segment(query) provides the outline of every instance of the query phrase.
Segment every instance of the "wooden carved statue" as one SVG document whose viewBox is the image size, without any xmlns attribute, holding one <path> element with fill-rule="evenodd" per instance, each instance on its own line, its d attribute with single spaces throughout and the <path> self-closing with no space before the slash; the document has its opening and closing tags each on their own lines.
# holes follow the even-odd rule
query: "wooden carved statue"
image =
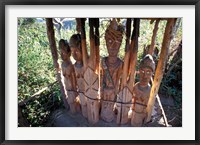
<svg viewBox="0 0 200 145">
<path fill-rule="evenodd" d="M 64 98 L 64 102 L 66 105 L 66 101 L 67 101 L 70 107 L 70 111 L 73 113 L 79 111 L 78 103 L 76 98 L 78 94 L 77 95 L 76 88 L 76 81 L 74 69 L 70 59 L 71 52 L 69 47 L 68 42 L 62 39 L 59 42 L 59 47 L 61 51 L 62 64 L 61 64 L 63 79 L 64 79 L 65 93 L 67 98 Z"/>
<path fill-rule="evenodd" d="M 87 117 L 87 99 L 84 94 L 85 89 L 84 86 L 84 74 L 83 76 L 84 71 L 82 58 L 81 45 L 81 39 L 80 34 L 75 34 L 71 36 L 69 43 L 72 54 L 73 57 L 76 61 L 74 65 L 75 73 L 77 88 L 77 89 L 79 96 L 81 107 L 82 114 L 86 119 Z"/>
<path fill-rule="evenodd" d="M 99 56 L 97 52 L 100 50 L 98 50 L 99 48 L 98 35 L 99 19 L 91 18 L 89 19 L 90 33 L 90 55 L 91 56 L 87 57 L 87 53 L 86 49 L 83 51 L 85 63 L 84 64 L 85 70 L 84 74 L 85 86 L 85 94 L 87 97 L 87 105 L 88 117 L 88 121 L 90 124 L 94 124 L 98 122 L 99 120 L 99 111 L 100 107 L 99 94 L 99 83 L 98 68 L 99 64 L 97 62 Z M 83 39 L 83 43 L 86 39 L 86 36 L 84 36 L 85 32 L 84 34 L 83 29 L 82 30 L 81 35 Z M 84 27 L 83 18 L 82 21 L 82 28 L 83 28 Z M 84 48 L 86 48 L 85 43 L 82 44 L 84 44 Z M 94 27 L 95 29 L 95 36 L 94 33 Z"/>
<path fill-rule="evenodd" d="M 123 27 L 117 24 L 116 20 L 114 18 L 111 23 L 108 27 L 105 34 L 106 45 L 108 52 L 108 57 L 103 58 L 101 64 L 101 101 L 102 99 L 101 106 L 101 111 L 100 115 L 103 120 L 107 122 L 111 122 L 115 119 L 114 106 L 115 103 L 119 92 L 121 75 L 122 75 L 123 63 L 117 56 L 120 48 L 123 36 Z"/>
<path fill-rule="evenodd" d="M 117 115 L 117 121 L 116 119 L 117 124 L 127 124 L 130 120 L 129 115 L 129 111 L 131 111 L 132 101 L 132 93 L 134 84 L 135 74 L 135 66 L 137 62 L 137 51 L 138 47 L 139 27 L 139 21 L 141 21 L 137 18 L 132 20 L 129 18 L 128 17 L 126 24 L 126 37 L 125 54 L 124 61 L 122 78 L 120 91 L 118 96 L 117 99 L 116 105 Z M 131 24 L 133 20 L 133 24 L 132 35 L 131 37 Z"/>
<path fill-rule="evenodd" d="M 94 37 L 99 35 L 98 29 L 99 25 L 99 20 L 94 18 L 90 19 L 89 18 L 90 30 L 90 56 L 88 56 L 86 43 L 85 26 L 85 18 L 79 18 L 75 19 L 77 20 L 78 29 L 81 33 L 81 35 L 79 34 L 74 34 L 70 39 L 70 46 L 72 51 L 72 55 L 76 61 L 75 66 L 74 64 L 76 74 L 78 90 L 80 98 L 82 113 L 84 117 L 87 117 L 88 121 L 90 124 L 94 124 L 98 122 L 99 120 L 99 110 L 100 106 L 99 101 L 99 82 L 98 69 L 97 71 L 98 66 L 97 61 L 99 57 L 97 51 L 100 51 L 98 50 L 99 44 L 99 39 L 100 38 Z M 95 36 L 94 33 L 94 27 L 95 29 Z"/>
<path fill-rule="evenodd" d="M 151 88 L 150 84 L 149 83 L 153 74 L 153 73 L 155 70 L 155 63 L 152 56 L 148 54 L 142 60 L 139 66 L 139 79 L 140 79 L 138 83 L 136 83 L 133 89 L 133 108 L 131 121 L 131 125 L 135 127 L 139 127 L 142 126 L 145 120 L 147 113 L 146 109 L 150 94 Z"/>
</svg>

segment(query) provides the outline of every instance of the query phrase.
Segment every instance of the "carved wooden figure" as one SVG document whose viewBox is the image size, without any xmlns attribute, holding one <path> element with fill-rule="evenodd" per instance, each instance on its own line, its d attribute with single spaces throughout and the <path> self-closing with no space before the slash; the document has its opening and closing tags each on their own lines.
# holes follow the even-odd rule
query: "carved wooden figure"
<svg viewBox="0 0 200 145">
<path fill-rule="evenodd" d="M 113 121 L 115 117 L 114 109 L 114 105 L 116 101 L 119 92 L 120 86 L 120 82 L 122 75 L 123 62 L 117 57 L 122 40 L 123 28 L 119 25 L 117 23 L 115 19 L 113 19 L 111 23 L 107 29 L 105 35 L 106 42 L 106 46 L 108 51 L 108 57 L 103 58 L 101 64 L 101 96 L 102 100 L 101 105 L 101 117 L 104 121 L 109 122 Z"/>
<path fill-rule="evenodd" d="M 139 31 L 139 27 L 140 19 L 136 18 L 135 20 L 134 18 L 133 28 L 134 28 L 132 33 L 131 42 L 130 41 L 131 22 L 131 19 L 127 19 L 126 30 L 126 43 L 125 50 L 126 50 L 125 54 L 123 70 L 122 79 L 121 89 L 120 90 L 116 105 L 118 111 L 117 116 L 117 124 L 124 124 L 128 123 L 129 119 L 129 115 L 128 115 L 131 108 L 132 100 L 132 94 L 134 82 L 135 74 L 135 66 L 137 62 L 137 57 L 138 43 Z"/>
<path fill-rule="evenodd" d="M 118 109 L 117 118 L 117 124 L 124 124 L 128 123 L 128 112 L 130 111 L 132 100 L 132 94 L 128 87 L 124 87 L 123 90 L 122 89 L 119 93 L 118 99 L 117 97 L 117 102 L 121 102 L 120 103 L 116 103 L 117 111 Z"/>
<path fill-rule="evenodd" d="M 87 99 L 87 103 L 88 119 L 89 123 L 94 124 L 98 122 L 99 120 L 99 107 L 100 109 L 98 97 L 99 96 L 98 91 L 99 86 L 98 75 L 94 73 L 94 70 L 93 70 L 89 67 L 88 66 L 84 74 L 85 84 L 85 94 L 88 98 Z"/>
<path fill-rule="evenodd" d="M 99 51 L 98 48 L 99 47 L 98 38 L 95 39 L 94 30 L 94 26 L 95 28 L 95 32 L 96 32 L 99 26 L 99 20 L 97 19 L 91 18 L 89 19 L 90 33 L 90 55 L 87 60 L 87 64 L 85 64 L 85 68 L 86 68 L 84 75 L 85 83 L 85 94 L 87 97 L 87 103 L 88 119 L 89 123 L 94 124 L 98 122 L 99 120 L 99 111 L 100 107 L 99 94 L 99 77 L 97 73 L 98 73 L 99 64 L 97 63 L 99 56 L 96 56 L 99 54 L 95 51 Z M 83 20 L 82 22 L 82 34 L 85 34 L 83 27 L 84 25 Z M 84 37 L 86 36 L 82 35 L 83 38 L 86 38 Z M 87 54 L 83 55 L 86 56 L 87 56 Z M 87 52 L 86 50 L 85 52 Z"/>
<path fill-rule="evenodd" d="M 76 81 L 77 85 L 77 89 L 79 96 L 81 107 L 82 114 L 86 119 L 87 117 L 87 98 L 85 96 L 84 91 L 85 93 L 84 76 L 84 70 L 82 58 L 81 43 L 81 38 L 80 34 L 75 34 L 71 36 L 69 43 L 72 54 L 73 57 L 76 61 L 74 65 Z"/>
<path fill-rule="evenodd" d="M 79 111 L 79 106 L 76 99 L 77 95 L 78 95 L 76 91 L 76 81 L 74 69 L 72 64 L 70 60 L 70 58 L 71 52 L 68 44 L 69 43 L 62 39 L 59 41 L 59 45 L 61 52 L 61 56 L 62 60 L 63 60 L 61 65 L 63 78 L 64 80 L 65 90 L 66 98 L 64 100 L 65 105 L 67 100 L 70 107 L 70 111 L 73 113 Z"/>
<path fill-rule="evenodd" d="M 155 63 L 153 60 L 152 56 L 148 54 L 142 60 L 139 67 L 139 75 L 140 81 L 137 83 L 135 85 L 133 89 L 133 97 L 134 103 L 132 107 L 133 111 L 132 112 L 131 125 L 135 127 L 139 127 L 142 126 L 147 116 L 147 114 L 146 109 L 150 94 L 151 88 L 150 84 L 149 83 L 153 74 L 153 73 L 155 70 Z"/>
<path fill-rule="evenodd" d="M 95 56 L 99 53 L 97 53 L 95 48 L 99 47 L 99 44 L 95 38 L 94 33 L 94 26 L 97 30 L 99 26 L 95 25 L 95 24 L 99 23 L 98 19 L 89 19 L 90 29 L 90 56 L 88 56 L 87 51 L 86 41 L 85 28 L 85 18 L 76 18 L 78 26 L 79 24 L 79 29 L 81 33 L 81 36 L 80 34 L 76 34 L 71 37 L 70 41 L 70 45 L 73 53 L 72 54 L 76 61 L 75 65 L 75 69 L 78 86 L 80 97 L 82 109 L 82 112 L 83 116 L 87 117 L 89 123 L 94 124 L 98 122 L 99 120 L 99 107 L 100 109 L 99 100 L 99 80 L 98 75 L 96 69 L 100 66 L 96 63 L 99 57 L 100 56 Z"/>
</svg>

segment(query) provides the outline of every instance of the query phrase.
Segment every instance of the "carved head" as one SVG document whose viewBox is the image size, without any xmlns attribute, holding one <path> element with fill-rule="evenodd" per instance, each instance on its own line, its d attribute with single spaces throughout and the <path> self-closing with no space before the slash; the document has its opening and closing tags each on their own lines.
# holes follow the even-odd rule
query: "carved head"
<svg viewBox="0 0 200 145">
<path fill-rule="evenodd" d="M 150 81 L 154 71 L 155 71 L 155 63 L 152 56 L 148 54 L 142 59 L 141 63 L 140 61 L 139 69 L 140 85 L 141 86 L 143 86 L 144 87 L 148 85 L 149 81 Z"/>
<path fill-rule="evenodd" d="M 81 38 L 80 34 L 73 34 L 70 39 L 69 43 L 71 51 L 73 58 L 77 61 L 82 61 L 82 53 L 81 42 Z"/>
<path fill-rule="evenodd" d="M 109 56 L 117 56 L 118 52 L 119 52 L 119 48 L 120 48 L 123 37 L 123 26 L 119 25 L 116 20 L 117 19 L 113 19 L 110 24 L 106 30 L 105 35 L 106 44 L 108 51 Z"/>
<path fill-rule="evenodd" d="M 63 61 L 68 60 L 69 56 L 70 58 L 71 53 L 69 45 L 67 41 L 63 39 L 62 38 L 59 42 L 59 46 L 61 53 L 61 57 Z"/>
</svg>

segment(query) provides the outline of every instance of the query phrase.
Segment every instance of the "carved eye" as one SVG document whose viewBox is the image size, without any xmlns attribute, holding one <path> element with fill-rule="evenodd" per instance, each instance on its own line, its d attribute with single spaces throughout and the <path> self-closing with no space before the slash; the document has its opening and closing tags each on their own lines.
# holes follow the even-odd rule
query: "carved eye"
<svg viewBox="0 0 200 145">
<path fill-rule="evenodd" d="M 144 70 L 140 71 L 144 74 L 145 73 Z"/>
<path fill-rule="evenodd" d="M 121 43 L 120 42 L 116 40 L 115 42 L 117 43 Z"/>
<path fill-rule="evenodd" d="M 110 43 L 112 43 L 112 40 L 107 41 Z"/>
<path fill-rule="evenodd" d="M 151 72 L 147 71 L 147 75 L 150 75 L 150 73 Z"/>
</svg>

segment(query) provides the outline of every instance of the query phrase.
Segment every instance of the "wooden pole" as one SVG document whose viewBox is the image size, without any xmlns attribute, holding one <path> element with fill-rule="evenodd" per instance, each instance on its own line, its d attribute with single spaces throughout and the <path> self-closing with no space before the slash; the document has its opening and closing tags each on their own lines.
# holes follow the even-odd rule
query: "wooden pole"
<svg viewBox="0 0 200 145">
<path fill-rule="evenodd" d="M 84 68 L 86 69 L 88 61 L 88 56 L 86 44 L 86 39 L 85 24 L 85 18 L 80 18 L 81 20 L 80 19 L 81 23 L 81 42 L 82 50 L 83 64 Z"/>
<path fill-rule="evenodd" d="M 53 58 L 54 68 L 55 66 L 57 73 L 59 69 L 59 65 L 57 61 L 58 61 L 58 56 L 56 44 L 55 37 L 55 33 L 54 31 L 52 18 L 46 18 L 47 34 L 49 42 L 52 55 Z"/>
<path fill-rule="evenodd" d="M 165 30 L 162 46 L 160 57 L 156 70 L 153 84 L 151 89 L 150 96 L 147 107 L 147 117 L 146 122 L 149 122 L 151 119 L 152 110 L 155 103 L 155 99 L 159 89 L 161 81 L 162 81 L 163 75 L 165 68 L 166 62 L 168 57 L 168 53 L 171 40 L 172 34 L 172 32 L 176 19 L 172 18 L 170 19 L 168 19 L 167 24 Z"/>
<path fill-rule="evenodd" d="M 153 55 L 155 45 L 157 32 L 158 30 L 158 25 L 160 21 L 160 19 L 157 19 L 155 23 L 155 24 L 152 37 L 151 42 L 150 48 L 148 54 Z"/>
<path fill-rule="evenodd" d="M 60 71 L 60 67 L 58 61 L 58 56 L 56 44 L 55 37 L 55 33 L 54 31 L 52 18 L 46 18 L 47 34 L 49 42 L 52 55 L 54 66 L 56 70 L 57 81 L 59 82 L 61 91 L 62 98 L 66 98 L 64 85 L 61 81 L 61 77 L 62 79 L 61 75 L 62 75 Z M 69 108 L 68 103 L 64 100 L 66 99 L 63 99 L 66 109 L 68 109 Z"/>
<path fill-rule="evenodd" d="M 124 61 L 123 72 L 122 79 L 122 83 L 121 88 L 122 86 L 121 90 L 127 83 L 128 69 L 129 65 L 130 53 L 130 47 L 129 49 L 130 45 L 130 40 L 131 24 L 131 18 L 129 18 L 127 19 L 126 28 L 126 39 L 125 54 Z"/>
<path fill-rule="evenodd" d="M 139 30 L 140 24 L 140 20 L 139 18 L 135 18 L 134 21 L 133 27 L 134 27 L 133 33 L 131 39 L 131 45 L 130 47 L 131 51 L 130 64 L 129 71 L 131 72 L 130 75 L 130 79 L 128 83 L 129 89 L 132 91 L 134 83 L 135 83 L 135 69 L 136 71 L 135 67 L 137 63 L 137 59 L 138 45 Z"/>
<path fill-rule="evenodd" d="M 94 124 L 98 122 L 99 120 L 99 102 L 98 98 L 99 96 L 98 92 L 99 84 L 99 77 L 96 73 L 95 71 L 96 67 L 96 51 L 94 29 L 95 23 L 95 19 L 93 18 L 89 18 L 90 34 L 90 56 L 88 60 L 89 60 L 88 64 L 88 68 L 86 65 L 86 69 L 84 75 L 84 79 L 86 83 L 85 84 L 85 92 L 84 92 L 87 97 L 88 95 L 87 102 L 87 107 L 88 115 L 87 113 L 88 122 L 92 124 Z"/>
<path fill-rule="evenodd" d="M 81 31 L 81 19 L 80 18 L 76 18 L 76 30 L 79 34 Z"/>
<path fill-rule="evenodd" d="M 174 27 L 172 39 L 176 36 L 177 31 L 181 23 L 181 19 L 183 18 L 177 18 L 175 27 Z"/>
<path fill-rule="evenodd" d="M 168 125 L 167 117 L 166 117 L 164 109 L 163 109 L 159 95 L 157 93 L 156 97 L 158 104 L 161 110 L 162 116 L 166 127 L 170 127 L 169 123 Z M 153 84 L 153 78 L 151 78 L 151 84 Z"/>
<path fill-rule="evenodd" d="M 94 27 L 94 18 L 89 18 L 90 33 L 90 53 L 89 62 L 88 63 L 90 67 L 94 70 L 96 69 L 96 59 L 95 55 L 96 57 L 95 42 Z"/>
<path fill-rule="evenodd" d="M 166 127 L 170 127 L 170 125 L 168 123 L 167 118 L 165 114 L 165 112 L 163 108 L 161 103 L 160 98 L 157 94 L 156 97 L 156 98 L 158 102 L 159 107 L 160 107 L 163 119 Z"/>
<path fill-rule="evenodd" d="M 123 69 L 122 78 L 122 82 L 118 98 L 117 97 L 117 101 L 123 102 L 118 104 L 117 105 L 118 111 L 117 120 L 117 124 L 126 124 L 128 121 L 128 113 L 130 106 L 129 104 L 123 104 L 121 103 L 126 103 L 131 101 L 132 99 L 132 95 L 130 91 L 129 90 L 131 89 L 127 89 L 127 81 L 129 64 L 131 50 L 130 49 L 130 42 L 131 24 L 131 20 L 132 19 L 128 18 L 126 24 L 126 40 L 125 53 Z"/>
<path fill-rule="evenodd" d="M 96 68 L 98 75 L 99 73 L 99 67 L 100 59 L 100 55 L 99 51 L 100 51 L 99 47 L 100 43 L 99 32 L 99 18 L 95 18 L 95 43 L 96 57 Z"/>
<path fill-rule="evenodd" d="M 125 51 L 126 53 L 128 49 L 129 50 L 130 45 L 130 41 L 131 27 L 131 21 L 132 23 L 131 18 L 127 18 L 126 27 L 126 42 Z"/>
</svg>

